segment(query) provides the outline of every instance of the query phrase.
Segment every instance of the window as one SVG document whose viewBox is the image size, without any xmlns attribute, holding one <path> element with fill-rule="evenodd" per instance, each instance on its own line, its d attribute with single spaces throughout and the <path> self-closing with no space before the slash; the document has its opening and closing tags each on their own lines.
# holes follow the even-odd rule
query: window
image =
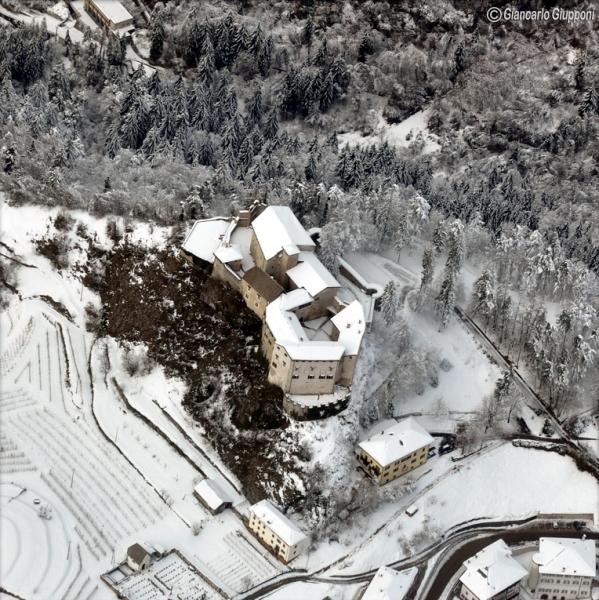
<svg viewBox="0 0 599 600">
<path fill-rule="evenodd" d="M 275 362 L 272 363 L 272 368 L 275 369 L 279 368 L 278 367 L 277 363 Z"/>
<path fill-rule="evenodd" d="M 297 375 L 292 375 L 292 379 L 299 379 L 299 376 Z"/>
<path fill-rule="evenodd" d="M 315 376 L 313 375 L 308 375 L 308 377 L 306 378 L 313 380 L 311 379 L 315 379 Z"/>
</svg>

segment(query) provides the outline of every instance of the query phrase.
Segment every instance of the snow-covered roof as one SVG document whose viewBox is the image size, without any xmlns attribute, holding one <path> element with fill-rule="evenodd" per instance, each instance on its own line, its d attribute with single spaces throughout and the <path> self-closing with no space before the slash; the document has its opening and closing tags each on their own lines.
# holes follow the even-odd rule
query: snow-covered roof
<svg viewBox="0 0 599 600">
<path fill-rule="evenodd" d="M 339 288 L 340 284 L 322 263 L 314 253 L 305 251 L 299 253 L 298 259 L 299 263 L 287 271 L 287 275 L 295 284 L 299 288 L 304 288 L 313 296 L 328 288 Z"/>
<path fill-rule="evenodd" d="M 266 261 L 272 258 L 285 248 L 288 253 L 296 254 L 298 250 L 315 248 L 314 242 L 289 207 L 281 206 L 269 206 L 251 223 Z"/>
<path fill-rule="evenodd" d="M 354 300 L 337 314 L 331 320 L 339 332 L 338 342 L 344 346 L 346 355 L 357 355 L 358 353 L 365 330 L 365 319 L 363 307 L 358 300 Z"/>
<path fill-rule="evenodd" d="M 118 0 L 92 0 L 92 3 L 96 6 L 99 11 L 103 13 L 106 18 L 110 20 L 113 24 L 117 25 L 123 22 L 134 19 L 133 17 L 128 11 Z"/>
<path fill-rule="evenodd" d="M 223 263 L 227 263 L 236 261 L 244 259 L 240 249 L 238 245 L 232 244 L 234 245 L 222 245 L 217 248 L 214 253 L 214 256 L 219 259 Z"/>
<path fill-rule="evenodd" d="M 332 361 L 337 361 L 344 355 L 344 349 L 342 345 L 331 341 L 309 341 L 300 343 L 285 343 L 284 347 L 291 359 L 295 360 Z"/>
<path fill-rule="evenodd" d="M 255 514 L 258 519 L 264 523 L 282 540 L 286 543 L 291 546 L 297 545 L 307 539 L 305 534 L 300 530 L 298 526 L 294 523 L 275 507 L 272 503 L 267 500 L 263 500 L 253 505 L 250 509 L 251 513 Z"/>
<path fill-rule="evenodd" d="M 293 309 L 310 302 L 313 298 L 303 289 L 297 289 L 280 296 L 266 307 L 265 321 L 277 344 L 285 348 L 291 359 L 296 360 L 335 361 L 340 359 L 343 355 L 345 350 L 343 345 L 337 342 L 329 341 L 311 341 L 306 333 Z"/>
<path fill-rule="evenodd" d="M 183 244 L 183 249 L 187 252 L 207 262 L 213 263 L 214 259 L 214 254 L 221 244 L 227 233 L 231 223 L 231 219 L 218 217 L 214 218 L 196 221 L 186 238 Z"/>
<path fill-rule="evenodd" d="M 296 315 L 287 308 L 286 304 L 288 294 L 283 294 L 266 306 L 265 318 L 267 325 L 278 344 L 284 345 L 286 341 L 297 343 L 308 339 Z"/>
<path fill-rule="evenodd" d="M 503 540 L 497 540 L 464 562 L 466 570 L 459 580 L 474 594 L 481 600 L 488 600 L 521 580 L 527 573 L 523 566 L 513 558 L 511 551 Z"/>
<path fill-rule="evenodd" d="M 281 298 L 281 310 L 292 310 L 311 303 L 313 300 L 312 296 L 303 288 L 289 291 Z"/>
<path fill-rule="evenodd" d="M 361 600 L 403 600 L 413 581 L 417 569 L 413 568 L 406 572 L 399 573 L 390 567 L 382 566 L 375 574 L 364 594 Z"/>
<path fill-rule="evenodd" d="M 414 418 L 410 417 L 358 444 L 358 446 L 368 454 L 383 467 L 392 463 L 433 442 L 433 438 L 416 422 Z"/>
<path fill-rule="evenodd" d="M 533 561 L 539 565 L 539 572 L 543 574 L 579 576 L 592 577 L 596 576 L 595 547 L 595 540 L 570 538 L 539 538 L 539 552 L 534 554 Z"/>
<path fill-rule="evenodd" d="M 209 479 L 204 479 L 195 486 L 194 491 L 205 503 L 213 511 L 217 510 L 223 503 L 230 502 L 230 500 L 223 490 L 220 487 L 216 481 Z"/>
</svg>

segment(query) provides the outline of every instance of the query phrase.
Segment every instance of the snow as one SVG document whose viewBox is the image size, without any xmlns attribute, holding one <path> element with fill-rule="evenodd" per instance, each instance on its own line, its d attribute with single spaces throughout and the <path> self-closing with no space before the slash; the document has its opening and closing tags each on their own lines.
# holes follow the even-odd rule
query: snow
<svg viewBox="0 0 599 600">
<path fill-rule="evenodd" d="M 279 537 L 286 543 L 291 546 L 297 545 L 307 541 L 306 535 L 300 530 L 298 526 L 289 519 L 275 507 L 272 503 L 267 500 L 262 500 L 251 507 L 250 512 L 255 515 L 260 521 L 264 523 Z"/>
<path fill-rule="evenodd" d="M 359 447 L 368 454 L 383 467 L 393 463 L 434 442 L 433 438 L 418 424 L 414 418 L 410 417 L 373 436 L 364 441 L 360 442 Z"/>
<path fill-rule="evenodd" d="M 417 573 L 417 568 L 412 568 L 402 572 L 398 572 L 388 567 L 381 567 L 377 572 L 363 595 L 361 600 L 403 600 L 411 585 Z"/>
<path fill-rule="evenodd" d="M 84 0 L 71 0 L 71 5 L 73 9 L 82 23 L 84 25 L 93 31 L 99 28 L 99 26 L 87 12 L 84 7 Z"/>
<path fill-rule="evenodd" d="M 237 261 L 241 261 L 243 257 L 239 247 L 235 245 L 222 245 L 214 251 L 214 256 L 217 258 L 224 264 L 231 262 Z"/>
<path fill-rule="evenodd" d="M 291 290 L 280 297 L 280 305 L 282 310 L 289 311 L 311 303 L 313 299 L 305 289 L 301 288 L 302 289 Z"/>
<path fill-rule="evenodd" d="M 440 145 L 437 140 L 437 136 L 429 132 L 427 124 L 430 113 L 428 109 L 416 113 L 398 124 L 389 124 L 381 114 L 374 134 L 364 136 L 358 132 L 350 132 L 338 135 L 338 143 L 340 148 L 347 146 L 367 146 L 385 143 L 398 148 L 407 148 L 420 137 L 423 143 L 423 154 L 434 152 L 440 149 Z"/>
<path fill-rule="evenodd" d="M 599 497 L 595 479 L 589 474 L 580 472 L 572 460 L 556 453 L 517 448 L 508 443 L 488 448 L 478 455 L 456 463 L 453 467 L 434 476 L 445 457 L 436 457 L 426 463 L 434 472 L 419 479 L 416 491 L 403 498 L 394 515 L 386 517 L 387 525 L 350 553 L 342 567 L 345 574 L 376 567 L 401 559 L 414 550 L 408 546 L 415 536 L 423 535 L 425 544 L 438 539 L 439 535 L 457 525 L 476 519 L 506 520 L 523 518 L 540 513 L 589 513 L 597 516 Z M 405 508 L 416 501 L 420 509 L 413 517 L 405 515 Z M 401 485 L 401 479 L 384 487 Z M 376 513 L 369 517 L 375 521 Z M 378 511 L 387 510 L 383 505 Z M 408 548 L 401 548 L 407 542 Z"/>
<path fill-rule="evenodd" d="M 488 600 L 517 583 L 528 573 L 512 556 L 511 551 L 503 540 L 497 540 L 483 549 L 464 563 L 466 570 L 459 580 L 480 600 Z"/>
<path fill-rule="evenodd" d="M 48 13 L 56 17 L 62 21 L 64 21 L 68 19 L 70 15 L 68 8 L 63 0 L 61 0 L 52 6 L 48 9 Z"/>
<path fill-rule="evenodd" d="M 338 342 L 344 346 L 346 355 L 357 355 L 359 351 L 363 336 L 365 332 L 365 325 L 364 310 L 359 300 L 355 300 L 337 314 L 331 320 L 339 332 Z"/>
<path fill-rule="evenodd" d="M 117 0 L 90 0 L 106 18 L 115 25 L 118 25 L 126 21 L 130 21 L 134 18 L 123 5 Z"/>
<path fill-rule="evenodd" d="M 183 249 L 187 252 L 209 263 L 213 263 L 214 259 L 214 253 L 219 247 L 229 228 L 231 220 L 226 218 L 217 217 L 209 219 L 197 221 L 194 223 L 183 244 Z"/>
<path fill-rule="evenodd" d="M 339 288 L 340 284 L 335 278 L 321 262 L 313 252 L 300 252 L 298 257 L 299 263 L 295 266 L 287 271 L 288 278 L 299 288 L 305 288 L 310 295 L 315 297 L 321 292 L 328 288 Z"/>
<path fill-rule="evenodd" d="M 267 305 L 265 316 L 266 323 L 277 343 L 286 347 L 287 344 L 303 341 L 307 338 L 297 316 L 289 309 L 284 307 L 290 306 L 290 299 L 288 294 L 283 294 Z"/>
<path fill-rule="evenodd" d="M 588 539 L 564 538 L 552 538 L 544 537 L 539 539 L 539 551 L 533 556 L 533 560 L 539 567 L 539 572 L 544 574 L 595 577 L 596 573 L 595 546 L 595 541 Z"/>
<path fill-rule="evenodd" d="M 315 249 L 315 244 L 290 208 L 285 206 L 269 206 L 251 223 L 265 259 L 269 260 L 275 256 L 287 246 L 298 246 L 293 251 Z"/>
<path fill-rule="evenodd" d="M 230 501 L 217 482 L 209 479 L 204 479 L 194 487 L 194 491 L 208 506 L 211 510 L 216 511 L 225 503 Z"/>
</svg>

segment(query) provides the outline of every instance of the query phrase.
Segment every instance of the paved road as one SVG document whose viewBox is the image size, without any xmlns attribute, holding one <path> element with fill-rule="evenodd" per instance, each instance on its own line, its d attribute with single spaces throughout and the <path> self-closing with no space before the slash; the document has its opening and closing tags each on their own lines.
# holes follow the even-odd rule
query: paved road
<svg viewBox="0 0 599 600">
<path fill-rule="evenodd" d="M 396 561 L 387 565 L 399 570 L 423 566 L 434 556 L 442 552 L 446 553 L 442 566 L 434 575 L 432 580 L 425 582 L 427 593 L 422 600 L 438 600 L 440 594 L 464 560 L 489 543 L 499 538 L 504 538 L 508 544 L 534 540 L 543 536 L 578 537 L 582 535 L 569 528 L 555 529 L 545 521 L 539 521 L 535 516 L 527 519 L 468 524 L 455 529 L 451 534 L 445 536 L 415 556 Z M 370 582 L 378 568 L 349 575 L 322 576 L 322 572 L 286 574 L 277 577 L 270 582 L 242 596 L 243 600 L 252 600 L 265 597 L 274 591 L 295 582 L 327 583 L 337 585 L 351 585 Z M 599 540 L 599 533 L 587 532 L 588 537 Z"/>
</svg>

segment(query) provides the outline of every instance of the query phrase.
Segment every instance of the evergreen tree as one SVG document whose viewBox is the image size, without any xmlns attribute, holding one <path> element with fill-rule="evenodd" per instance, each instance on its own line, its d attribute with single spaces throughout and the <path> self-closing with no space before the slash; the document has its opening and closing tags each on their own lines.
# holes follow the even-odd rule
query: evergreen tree
<svg viewBox="0 0 599 600">
<path fill-rule="evenodd" d="M 248 104 L 247 113 L 248 111 L 248 119 L 251 126 L 259 126 L 261 122 L 263 113 L 262 98 L 262 94 L 259 86 L 255 91 L 250 100 Z"/>
<path fill-rule="evenodd" d="M 576 68 L 574 80 L 575 80 L 575 86 L 577 90 L 581 91 L 586 88 L 586 60 L 584 56 L 578 61 Z"/>
<path fill-rule="evenodd" d="M 584 98 L 582 102 L 579 107 L 579 115 L 582 117 L 589 117 L 598 113 L 599 108 L 599 104 L 596 92 L 593 86 L 585 92 Z"/>
<path fill-rule="evenodd" d="M 420 288 L 422 290 L 428 287 L 432 281 L 434 272 L 434 264 L 433 249 L 428 245 L 424 250 L 423 254 L 422 263 L 422 270 Z"/>
<path fill-rule="evenodd" d="M 441 327 L 446 327 L 448 323 L 450 315 L 454 308 L 455 304 L 455 278 L 454 273 L 446 268 L 443 282 L 439 293 L 435 300 L 436 311 L 441 321 Z"/>
<path fill-rule="evenodd" d="M 3 168 L 4 173 L 9 175 L 13 173 L 15 166 L 16 154 L 16 150 L 12 134 L 10 132 L 5 135 L 4 142 L 1 152 Z"/>
<path fill-rule="evenodd" d="M 154 63 L 158 61 L 162 55 L 165 37 L 165 32 L 162 15 L 160 11 L 155 9 L 152 15 L 149 34 L 150 38 L 150 60 Z"/>
<path fill-rule="evenodd" d="M 372 39 L 369 34 L 365 32 L 362 36 L 358 48 L 358 62 L 365 62 L 367 56 L 371 54 L 374 50 L 374 45 Z"/>
<path fill-rule="evenodd" d="M 302 30 L 302 36 L 301 34 L 302 43 L 310 48 L 313 40 L 315 27 L 314 22 L 311 15 L 307 20 Z"/>
<path fill-rule="evenodd" d="M 384 320 L 387 326 L 390 326 L 395 320 L 399 304 L 399 300 L 395 283 L 393 281 L 389 281 L 385 286 L 383 293 L 381 297 L 380 305 Z"/>
<path fill-rule="evenodd" d="M 482 316 L 487 322 L 495 309 L 494 285 L 493 276 L 489 270 L 485 269 L 477 280 L 475 281 L 472 292 L 471 307 L 473 314 Z"/>
<path fill-rule="evenodd" d="M 277 137 L 279 127 L 276 109 L 271 108 L 267 114 L 266 121 L 264 127 L 264 135 L 266 139 L 272 140 Z"/>
</svg>

